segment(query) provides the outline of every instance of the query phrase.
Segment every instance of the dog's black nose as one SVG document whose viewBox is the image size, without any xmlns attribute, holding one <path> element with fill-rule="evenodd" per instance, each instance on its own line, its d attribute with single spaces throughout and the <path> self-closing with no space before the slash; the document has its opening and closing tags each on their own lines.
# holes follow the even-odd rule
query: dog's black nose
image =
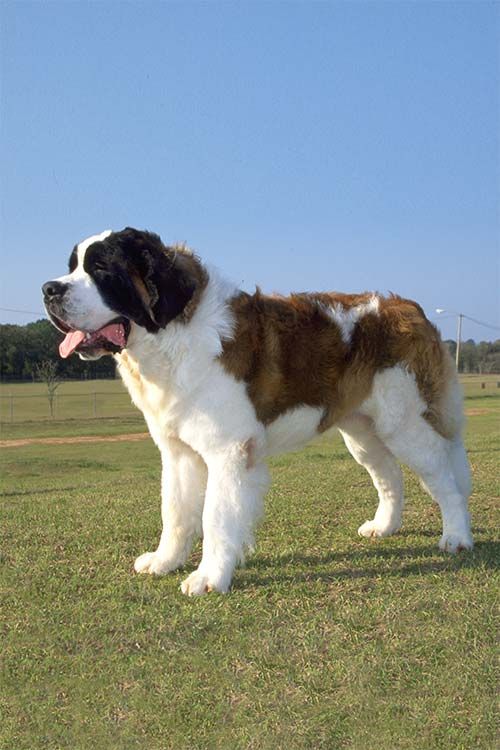
<svg viewBox="0 0 500 750">
<path fill-rule="evenodd" d="M 55 280 L 44 283 L 42 287 L 42 291 L 44 296 L 47 300 L 63 296 L 66 290 L 68 285 Z"/>
</svg>

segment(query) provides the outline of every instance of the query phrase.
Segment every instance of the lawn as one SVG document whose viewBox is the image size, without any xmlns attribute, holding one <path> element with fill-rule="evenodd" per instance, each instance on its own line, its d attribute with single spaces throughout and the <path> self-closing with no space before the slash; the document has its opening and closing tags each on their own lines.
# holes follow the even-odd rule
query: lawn
<svg viewBox="0 0 500 750">
<path fill-rule="evenodd" d="M 0 383 L 0 439 L 35 437 L 117 434 L 146 431 L 146 427 L 141 413 L 134 407 L 121 379 L 110 380 L 66 381 L 61 384 L 56 393 L 54 417 L 50 417 L 46 386 L 42 383 Z M 485 375 L 466 375 L 461 378 L 468 408 L 481 408 L 488 411 L 490 400 L 500 398 L 500 375 L 489 374 Z"/>
<path fill-rule="evenodd" d="M 471 503 L 476 550 L 452 558 L 437 551 L 440 528 L 439 512 L 408 473 L 405 524 L 398 536 L 378 541 L 357 537 L 356 527 L 373 514 L 377 502 L 367 474 L 351 460 L 339 439 L 317 442 L 301 452 L 272 461 L 273 481 L 255 554 L 237 574 L 231 594 L 188 600 L 178 590 L 186 571 L 155 579 L 133 574 L 133 557 L 155 545 L 159 530 L 159 456 L 151 442 L 15 447 L 2 452 L 3 501 L 2 505 L 3 659 L 0 747 L 10 750 L 127 750 L 276 749 L 431 750 L 490 750 L 495 744 L 495 596 L 498 589 L 498 427 L 500 392 L 475 389 L 465 403 L 469 411 L 467 445 L 475 478 Z M 201 555 L 198 546 L 186 570 L 192 570 Z"/>
<path fill-rule="evenodd" d="M 3 432 L 10 432 L 11 426 L 26 422 L 25 429 L 29 429 L 30 425 L 45 420 L 50 430 L 50 422 L 70 421 L 99 418 L 141 418 L 137 410 L 133 405 L 121 379 L 111 380 L 62 381 L 55 393 L 54 414 L 52 419 L 47 394 L 47 386 L 43 383 L 0 383 L 0 424 Z"/>
</svg>

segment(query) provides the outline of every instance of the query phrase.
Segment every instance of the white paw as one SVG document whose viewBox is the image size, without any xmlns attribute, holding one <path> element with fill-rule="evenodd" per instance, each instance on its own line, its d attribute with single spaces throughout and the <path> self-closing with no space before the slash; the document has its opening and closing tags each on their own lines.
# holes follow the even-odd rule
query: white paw
<svg viewBox="0 0 500 750">
<path fill-rule="evenodd" d="M 362 524 L 358 529 L 358 535 L 366 537 L 384 537 L 389 536 L 399 530 L 400 526 L 399 524 L 384 527 L 377 523 L 373 520 L 369 520 Z"/>
<path fill-rule="evenodd" d="M 182 593 L 188 596 L 200 596 L 213 591 L 218 591 L 225 594 L 229 589 L 229 585 L 224 586 L 211 580 L 210 576 L 202 572 L 198 569 L 192 573 L 182 582 L 181 587 Z"/>
<path fill-rule="evenodd" d="M 439 543 L 439 548 L 440 550 L 454 554 L 462 550 L 469 550 L 473 548 L 473 539 L 469 531 L 462 533 L 444 533 Z"/>
<path fill-rule="evenodd" d="M 163 575 L 175 569 L 176 565 L 172 563 L 171 558 L 164 558 L 158 555 L 157 552 L 146 552 L 135 559 L 134 568 L 137 573 L 146 573 L 154 575 Z"/>
</svg>

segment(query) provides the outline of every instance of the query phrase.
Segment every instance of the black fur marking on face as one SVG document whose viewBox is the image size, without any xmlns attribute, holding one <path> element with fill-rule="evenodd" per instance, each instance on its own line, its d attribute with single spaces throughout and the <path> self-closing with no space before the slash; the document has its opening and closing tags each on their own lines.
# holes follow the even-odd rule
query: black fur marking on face
<svg viewBox="0 0 500 750">
<path fill-rule="evenodd" d="M 84 269 L 94 280 L 103 300 L 111 309 L 132 320 L 150 332 L 156 332 L 181 314 L 196 290 L 196 281 L 176 259 L 176 251 L 163 245 L 159 236 L 149 232 L 126 228 L 90 245 L 85 252 Z"/>
<path fill-rule="evenodd" d="M 75 245 L 70 256 L 69 261 L 69 272 L 71 273 L 76 269 L 78 262 L 78 247 L 79 246 Z"/>
</svg>

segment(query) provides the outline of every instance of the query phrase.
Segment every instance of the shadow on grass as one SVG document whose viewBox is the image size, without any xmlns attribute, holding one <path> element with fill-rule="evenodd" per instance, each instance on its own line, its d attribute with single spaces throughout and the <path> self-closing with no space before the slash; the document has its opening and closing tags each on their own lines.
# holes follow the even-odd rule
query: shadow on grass
<svg viewBox="0 0 500 750">
<path fill-rule="evenodd" d="M 272 556 L 257 555 L 250 559 L 235 583 L 235 588 L 244 589 L 250 586 L 264 586 L 273 583 L 294 583 L 319 581 L 329 583 L 344 579 L 377 579 L 381 576 L 404 577 L 429 573 L 452 572 L 463 569 L 500 568 L 500 542 L 478 542 L 472 552 L 463 552 L 455 556 L 439 552 L 435 546 L 414 546 L 391 548 L 357 549 L 345 552 L 328 552 L 323 555 L 312 555 L 296 553 Z M 344 567 L 324 570 L 330 563 L 352 563 L 350 568 Z M 377 559 L 381 564 L 377 566 L 366 566 L 366 560 Z"/>
<path fill-rule="evenodd" d="M 436 547 L 440 535 L 440 531 L 436 526 L 436 530 L 428 529 L 419 529 L 405 528 L 398 531 L 395 538 L 416 537 L 423 537 L 434 538 L 436 541 Z M 473 536 L 483 533 L 487 533 L 486 529 L 473 526 L 472 531 Z M 379 540 L 380 543 L 383 540 Z M 376 544 L 378 542 L 372 542 Z"/>
</svg>

